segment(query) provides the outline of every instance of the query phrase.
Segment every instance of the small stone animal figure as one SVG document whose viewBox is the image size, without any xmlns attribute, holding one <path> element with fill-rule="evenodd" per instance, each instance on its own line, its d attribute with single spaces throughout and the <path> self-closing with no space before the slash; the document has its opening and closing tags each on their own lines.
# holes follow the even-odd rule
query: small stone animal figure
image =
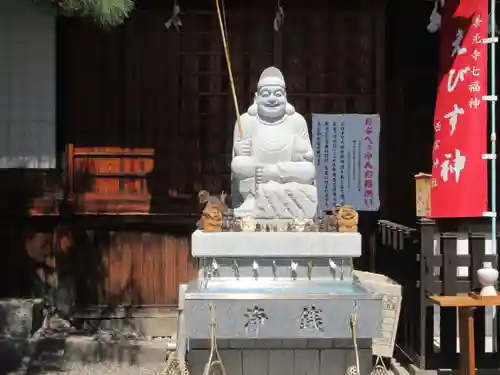
<svg viewBox="0 0 500 375">
<path fill-rule="evenodd" d="M 220 198 L 213 196 L 206 190 L 201 190 L 198 194 L 198 198 L 202 209 L 202 215 L 200 219 L 197 223 L 197 227 L 198 229 L 206 231 L 205 227 L 206 228 L 212 228 L 212 230 L 217 232 L 222 230 L 222 216 L 229 210 L 225 202 L 227 195 L 225 192 L 221 192 Z M 213 230 L 216 228 L 214 226 L 220 215 L 220 230 Z M 211 224 L 206 225 L 205 220 L 211 220 Z M 216 210 L 218 213 L 217 215 Z"/>
<path fill-rule="evenodd" d="M 255 219 L 251 217 L 243 217 L 241 220 L 242 231 L 245 232 L 255 232 L 256 226 L 257 223 Z"/>
<path fill-rule="evenodd" d="M 316 232 L 318 228 L 317 227 L 315 223 L 311 221 L 309 221 L 305 224 L 304 231 L 305 232 Z"/>
<path fill-rule="evenodd" d="M 223 213 L 227 212 L 228 208 L 225 202 L 227 197 L 227 194 L 223 191 L 221 192 L 220 197 L 210 195 L 210 193 L 209 192 L 205 190 L 201 190 L 198 194 L 199 202 L 202 208 L 203 209 L 207 203 L 218 205 L 219 207 L 220 212 Z"/>
<path fill-rule="evenodd" d="M 340 206 L 337 215 L 337 223 L 339 232 L 358 232 L 358 227 L 359 215 L 356 211 L 353 206 L 349 205 Z"/>
<path fill-rule="evenodd" d="M 222 229 L 224 232 L 233 231 L 233 225 L 235 220 L 233 212 L 231 209 L 228 209 L 223 215 L 223 224 Z"/>
<path fill-rule="evenodd" d="M 306 222 L 306 220 L 300 219 L 295 218 L 293 224 L 294 231 L 299 232 L 303 232 L 305 228 Z"/>
<path fill-rule="evenodd" d="M 242 226 L 241 219 L 237 219 L 233 221 L 232 231 L 237 232 L 241 232 L 242 230 Z"/>
<path fill-rule="evenodd" d="M 222 213 L 221 213 L 218 205 L 211 203 L 206 203 L 201 219 L 203 228 L 202 228 L 204 232 L 222 232 Z"/>
<path fill-rule="evenodd" d="M 328 232 L 328 217 L 324 217 L 322 218 L 318 218 L 316 221 L 317 232 Z"/>
<path fill-rule="evenodd" d="M 330 232 L 337 232 L 338 230 L 338 215 L 340 207 L 340 205 L 337 205 L 336 207 L 332 209 L 332 213 L 331 215 L 327 215 L 326 221 L 327 231 Z"/>
</svg>

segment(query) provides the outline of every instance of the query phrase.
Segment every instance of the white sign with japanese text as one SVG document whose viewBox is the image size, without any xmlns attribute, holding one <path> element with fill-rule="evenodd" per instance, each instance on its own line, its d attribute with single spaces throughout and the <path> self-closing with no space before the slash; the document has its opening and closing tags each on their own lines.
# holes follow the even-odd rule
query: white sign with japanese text
<svg viewBox="0 0 500 375">
<path fill-rule="evenodd" d="M 322 211 L 328 211 L 338 204 L 346 204 L 353 205 L 357 211 L 376 211 L 380 208 L 379 193 L 379 149 L 380 117 L 376 114 L 371 115 L 355 114 L 312 114 L 312 145 L 315 153 L 316 173 L 316 182 L 318 189 L 319 206 Z"/>
</svg>

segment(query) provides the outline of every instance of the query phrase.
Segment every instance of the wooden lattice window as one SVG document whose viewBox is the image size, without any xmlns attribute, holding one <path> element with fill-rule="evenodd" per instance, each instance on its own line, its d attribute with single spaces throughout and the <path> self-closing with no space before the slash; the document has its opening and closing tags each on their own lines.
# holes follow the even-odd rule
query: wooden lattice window
<svg viewBox="0 0 500 375">
<path fill-rule="evenodd" d="M 198 28 L 185 27 L 180 33 L 180 88 L 179 141 L 182 142 L 180 160 L 186 160 L 181 186 L 195 191 L 202 188 L 215 192 L 229 189 L 231 149 L 234 125 L 236 116 L 230 89 L 224 52 L 222 46 L 217 18 L 214 12 L 191 12 L 186 15 L 188 25 L 198 25 Z M 233 72 L 238 93 L 240 110 L 244 111 L 252 102 L 254 86 L 263 67 L 273 64 L 273 33 L 271 24 L 269 30 L 256 26 L 255 21 L 260 15 L 251 13 L 237 12 L 228 14 L 229 41 L 231 50 Z"/>
<path fill-rule="evenodd" d="M 238 94 L 240 111 L 244 112 L 252 102 L 256 84 L 262 70 L 271 65 L 281 68 L 287 81 L 290 102 L 308 119 L 311 112 L 342 113 L 377 113 L 376 60 L 376 13 L 373 6 L 355 2 L 340 2 L 333 8 L 327 4 L 325 10 L 318 7 L 308 10 L 301 7 L 287 11 L 284 25 L 277 33 L 273 27 L 274 9 L 268 5 L 250 9 L 250 5 L 229 5 L 227 13 L 227 25 L 232 67 Z M 181 144 L 178 158 L 184 165 L 178 179 L 180 190 L 195 191 L 202 188 L 215 192 L 229 189 L 231 149 L 235 116 L 217 17 L 214 11 L 197 11 L 189 8 L 184 19 L 185 26 L 180 31 L 179 109 L 179 140 Z"/>
<path fill-rule="evenodd" d="M 287 80 L 290 100 L 298 111 L 306 115 L 312 113 L 376 113 L 375 60 L 375 16 L 367 11 L 344 11 L 340 9 L 336 12 L 294 12 L 286 15 L 286 20 L 281 37 L 282 41 L 282 64 L 284 73 Z"/>
</svg>

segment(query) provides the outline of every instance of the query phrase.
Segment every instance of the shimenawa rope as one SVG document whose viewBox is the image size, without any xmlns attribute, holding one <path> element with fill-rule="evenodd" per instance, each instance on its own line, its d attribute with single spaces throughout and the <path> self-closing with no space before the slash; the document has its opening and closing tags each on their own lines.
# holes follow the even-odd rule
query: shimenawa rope
<svg viewBox="0 0 500 375">
<path fill-rule="evenodd" d="M 226 371 L 220 355 L 218 350 L 216 330 L 216 324 L 217 324 L 216 320 L 215 307 L 210 303 L 211 321 L 211 326 L 210 349 L 210 353 L 209 358 L 204 368 L 203 375 L 209 375 L 213 374 L 212 372 L 213 368 L 218 366 L 220 371 L 220 375 L 226 375 Z"/>
</svg>

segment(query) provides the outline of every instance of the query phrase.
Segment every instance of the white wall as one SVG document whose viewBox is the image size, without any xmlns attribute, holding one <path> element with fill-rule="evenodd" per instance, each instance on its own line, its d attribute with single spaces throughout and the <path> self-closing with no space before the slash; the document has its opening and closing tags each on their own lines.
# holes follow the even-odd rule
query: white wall
<svg viewBox="0 0 500 375">
<path fill-rule="evenodd" d="M 54 168 L 56 163 L 55 120 L 56 91 L 55 62 L 55 17 L 46 9 L 40 8 L 30 0 L 0 0 L 0 168 Z"/>
</svg>

